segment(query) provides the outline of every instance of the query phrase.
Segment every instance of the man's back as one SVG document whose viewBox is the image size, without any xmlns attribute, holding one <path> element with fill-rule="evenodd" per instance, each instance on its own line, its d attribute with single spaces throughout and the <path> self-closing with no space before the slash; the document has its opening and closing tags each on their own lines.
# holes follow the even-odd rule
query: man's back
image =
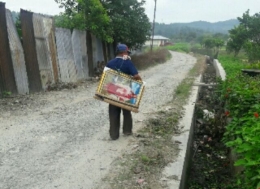
<svg viewBox="0 0 260 189">
<path fill-rule="evenodd" d="M 133 65 L 132 61 L 128 59 L 126 60 L 122 59 L 124 58 L 118 57 L 114 59 L 113 59 L 108 62 L 106 66 L 109 68 L 113 69 L 114 70 L 118 70 L 126 74 L 133 76 L 137 74 L 138 74 L 138 72 L 134 65 Z"/>
</svg>

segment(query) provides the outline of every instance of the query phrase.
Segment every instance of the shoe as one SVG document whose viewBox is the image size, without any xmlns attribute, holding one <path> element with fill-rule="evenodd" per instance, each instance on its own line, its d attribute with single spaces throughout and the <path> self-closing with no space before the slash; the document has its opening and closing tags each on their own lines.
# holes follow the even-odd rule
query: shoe
<svg viewBox="0 0 260 189">
<path fill-rule="evenodd" d="M 114 137 L 110 136 L 111 140 L 116 140 L 120 137 Z"/>
<path fill-rule="evenodd" d="M 111 138 L 112 141 L 118 140 L 118 138 Z"/>
<path fill-rule="evenodd" d="M 131 132 L 129 133 L 122 133 L 126 136 L 129 136 L 134 134 Z"/>
</svg>

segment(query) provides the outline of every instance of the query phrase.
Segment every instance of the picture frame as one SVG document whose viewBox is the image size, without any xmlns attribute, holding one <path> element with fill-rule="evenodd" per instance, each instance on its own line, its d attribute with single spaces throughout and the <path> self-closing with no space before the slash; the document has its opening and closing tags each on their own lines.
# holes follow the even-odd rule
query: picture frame
<svg viewBox="0 0 260 189">
<path fill-rule="evenodd" d="M 145 86 L 145 82 L 135 80 L 130 76 L 121 72 L 107 68 L 105 68 L 103 72 L 98 86 L 94 97 L 95 99 L 100 100 L 105 102 L 137 113 L 138 111 L 143 94 Z"/>
</svg>

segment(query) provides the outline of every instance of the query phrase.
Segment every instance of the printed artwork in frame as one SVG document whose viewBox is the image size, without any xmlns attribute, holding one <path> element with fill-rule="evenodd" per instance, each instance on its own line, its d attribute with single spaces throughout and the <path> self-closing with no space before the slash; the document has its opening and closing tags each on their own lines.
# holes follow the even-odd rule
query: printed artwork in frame
<svg viewBox="0 0 260 189">
<path fill-rule="evenodd" d="M 98 87 L 96 93 L 95 98 L 112 104 L 129 110 L 131 111 L 138 112 L 138 110 L 143 93 L 144 89 L 144 83 L 140 81 L 133 80 L 130 76 L 120 72 L 110 69 L 105 69 L 103 73 Z"/>
</svg>

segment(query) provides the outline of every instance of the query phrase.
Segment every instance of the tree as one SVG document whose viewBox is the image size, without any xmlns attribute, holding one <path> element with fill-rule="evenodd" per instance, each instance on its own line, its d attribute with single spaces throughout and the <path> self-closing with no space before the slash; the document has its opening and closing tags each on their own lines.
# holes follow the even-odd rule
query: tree
<svg viewBox="0 0 260 189">
<path fill-rule="evenodd" d="M 125 43 L 130 47 L 135 48 L 139 47 L 149 38 L 151 26 L 148 18 L 145 13 L 145 9 L 142 7 L 146 0 L 142 0 L 139 3 L 138 0 L 54 0 L 61 5 L 60 6 L 65 8 L 65 12 L 55 17 L 56 21 L 56 25 L 60 27 L 64 27 L 72 29 L 76 28 L 79 29 L 86 29 L 91 31 L 95 35 L 99 38 L 106 40 L 108 43 L 113 41 L 116 43 L 120 42 Z"/>
<path fill-rule="evenodd" d="M 240 17 L 238 17 L 239 23 L 240 21 L 240 26 L 245 28 L 247 32 L 248 37 L 250 40 L 258 45 L 260 45 L 260 13 L 257 13 L 252 16 L 249 15 L 249 10 L 247 10 L 240 19 Z"/>
<path fill-rule="evenodd" d="M 211 55 L 215 57 L 213 58 L 217 58 L 219 53 L 219 49 L 224 45 L 224 41 L 222 39 L 213 37 L 211 36 L 212 37 L 208 37 L 204 38 L 203 43 L 204 47 L 208 50 L 208 53 L 213 54 Z M 210 51 L 212 52 L 213 49 L 213 53 L 214 54 L 210 53 Z"/>
<path fill-rule="evenodd" d="M 56 26 L 61 27 L 72 29 L 76 28 L 77 29 L 83 29 L 90 30 L 95 36 L 104 40 L 108 42 L 112 42 L 113 41 L 112 36 L 112 29 L 110 25 L 110 19 L 105 8 L 104 8 L 99 0 L 55 0 L 55 2 L 59 3 L 61 8 L 65 8 L 65 12 L 55 17 L 56 25 Z"/>
<path fill-rule="evenodd" d="M 215 38 L 218 38 L 224 40 L 224 41 L 228 40 L 229 36 L 227 34 L 221 33 L 217 33 L 213 34 L 214 39 Z"/>
<path fill-rule="evenodd" d="M 204 44 L 204 35 L 199 35 L 201 36 L 197 37 L 197 41 L 201 46 L 202 48 Z"/>
<path fill-rule="evenodd" d="M 187 42 L 192 41 L 196 41 L 194 40 L 198 37 L 197 36 L 196 32 L 192 31 L 190 31 L 187 38 L 186 37 L 186 41 L 189 41 Z"/>
<path fill-rule="evenodd" d="M 257 13 L 252 16 L 249 15 L 249 10 L 247 10 L 243 15 L 242 17 L 238 17 L 239 22 L 240 22 L 239 26 L 229 31 L 230 35 L 230 37 L 229 41 L 227 45 L 227 51 L 230 52 L 235 52 L 235 55 L 237 55 L 239 51 L 243 48 L 245 51 L 247 55 L 250 62 L 256 61 L 260 61 L 260 13 Z"/>
<path fill-rule="evenodd" d="M 21 21 L 20 17 L 20 13 L 18 13 L 15 20 L 15 24 L 17 31 L 18 35 L 20 38 L 21 40 L 22 36 Z"/>
<path fill-rule="evenodd" d="M 223 40 L 219 38 L 215 38 L 214 43 L 215 43 L 215 47 L 217 48 L 218 51 L 223 45 L 224 47 L 224 41 Z"/>
<path fill-rule="evenodd" d="M 208 49 L 213 49 L 211 48 L 215 47 L 215 42 L 214 38 L 205 38 L 203 41 L 203 43 L 206 49 L 207 48 Z"/>
<path fill-rule="evenodd" d="M 148 39 L 150 35 L 151 25 L 147 16 L 145 13 L 145 9 L 142 7 L 146 1 L 142 0 L 138 3 L 138 0 L 101 0 L 102 4 L 106 8 L 107 12 L 110 17 L 111 21 L 111 25 L 113 30 L 113 38 L 117 44 L 119 42 L 125 43 L 132 48 L 137 48 L 141 46 Z"/>
<path fill-rule="evenodd" d="M 246 30 L 243 26 L 240 25 L 234 28 L 229 31 L 230 35 L 230 39 L 229 37 L 227 44 L 226 49 L 228 53 L 234 53 L 234 54 L 236 57 L 244 45 L 245 43 L 248 39 L 247 31 Z"/>
<path fill-rule="evenodd" d="M 244 47 L 246 53 L 248 58 L 249 62 L 256 62 L 260 60 L 260 45 L 256 44 L 258 43 L 250 42 L 246 42 L 243 47 Z"/>
<path fill-rule="evenodd" d="M 70 16 L 65 13 L 61 13 L 58 15 L 54 16 L 55 22 L 56 27 L 67 28 L 72 30 L 75 29 L 83 30 L 87 29 L 86 25 L 84 21 L 84 16 L 83 18 L 81 14 L 76 14 L 74 13 Z"/>
<path fill-rule="evenodd" d="M 214 42 L 215 48 L 214 52 L 215 56 L 214 54 L 215 57 L 213 58 L 218 58 L 219 51 L 222 46 L 224 46 L 224 41 L 223 40 L 219 38 L 215 38 Z"/>
</svg>

